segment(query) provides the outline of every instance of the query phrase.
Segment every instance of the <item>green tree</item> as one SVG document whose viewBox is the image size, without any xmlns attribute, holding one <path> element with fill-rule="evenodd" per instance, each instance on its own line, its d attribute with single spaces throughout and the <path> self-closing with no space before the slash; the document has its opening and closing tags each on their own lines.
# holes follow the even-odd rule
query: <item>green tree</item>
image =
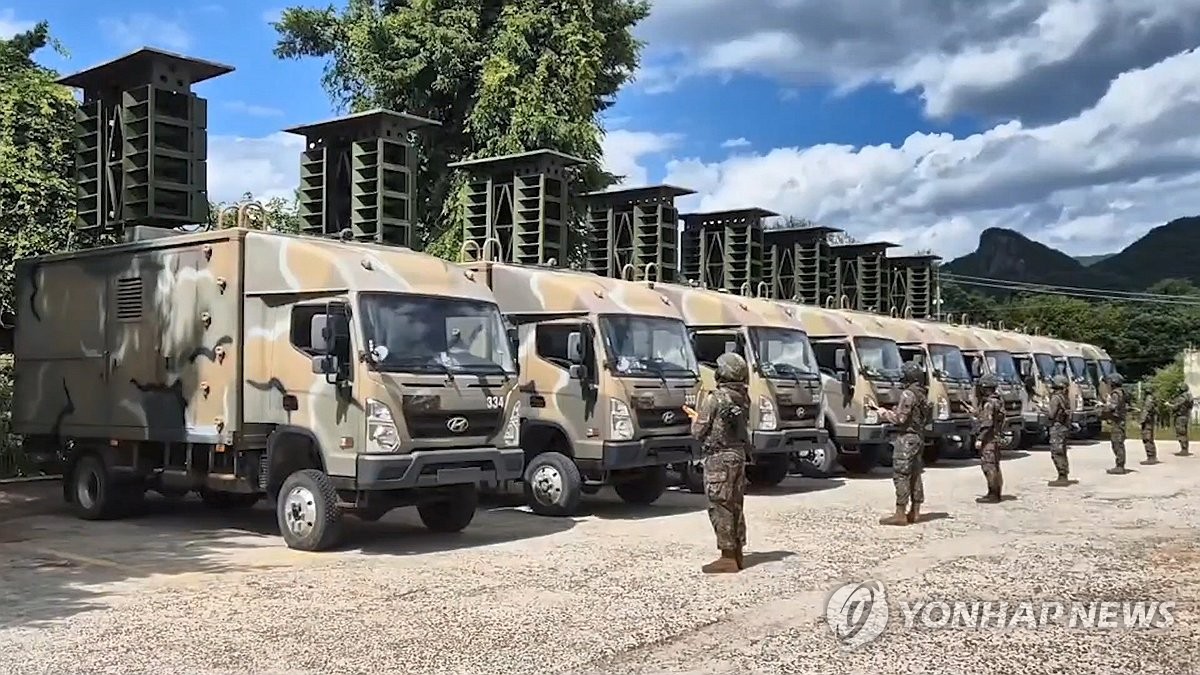
<svg viewBox="0 0 1200 675">
<path fill-rule="evenodd" d="M 245 211 L 250 227 L 263 228 L 262 221 L 265 213 L 266 229 L 279 232 L 299 233 L 300 220 L 296 201 L 274 196 L 265 202 L 260 202 L 263 208 L 263 213 L 251 208 Z M 222 224 L 227 227 L 236 225 L 238 217 L 234 210 L 242 203 L 257 201 L 251 192 L 245 192 L 239 203 L 209 202 L 209 225 L 215 227 L 220 216 Z"/>
<path fill-rule="evenodd" d="M 590 163 L 576 189 L 603 189 L 616 179 L 600 170 L 602 128 L 597 119 L 638 66 L 641 46 L 630 30 L 650 12 L 647 0 L 571 0 L 549 3 L 542 0 L 350 0 L 344 10 L 288 8 L 275 26 L 281 36 L 275 53 L 282 58 L 316 57 L 327 59 L 323 85 L 339 107 L 353 113 L 376 107 L 409 112 L 438 120 L 442 126 L 427 130 L 420 152 L 417 186 L 424 242 L 430 251 L 446 257 L 456 256 L 461 237 L 460 202 L 461 181 L 446 166 L 455 161 L 547 147 L 581 157 Z"/>
</svg>

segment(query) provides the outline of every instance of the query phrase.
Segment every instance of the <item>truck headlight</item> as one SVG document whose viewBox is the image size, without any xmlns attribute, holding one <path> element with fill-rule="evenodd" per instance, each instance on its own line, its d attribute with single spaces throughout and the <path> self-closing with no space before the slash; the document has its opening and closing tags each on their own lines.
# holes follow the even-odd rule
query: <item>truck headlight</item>
<svg viewBox="0 0 1200 675">
<path fill-rule="evenodd" d="M 392 412 L 386 404 L 373 399 L 367 399 L 366 404 L 367 443 L 365 453 L 388 453 L 395 452 L 400 446 L 400 437 L 393 418 Z"/>
<path fill-rule="evenodd" d="M 612 439 L 619 441 L 632 440 L 634 436 L 634 429 L 632 419 L 628 405 L 624 402 L 614 398 L 610 400 L 610 411 L 611 431 Z"/>
<path fill-rule="evenodd" d="M 506 446 L 512 447 L 520 445 L 520 415 L 521 401 L 515 401 L 507 423 L 505 427 L 503 439 Z"/>
<path fill-rule="evenodd" d="M 761 396 L 759 402 L 759 428 L 764 431 L 772 431 L 776 429 L 778 425 L 778 419 L 774 405 L 768 396 Z"/>
<path fill-rule="evenodd" d="M 1077 394 L 1074 398 L 1074 406 L 1075 410 L 1083 410 L 1084 405 L 1083 402 L 1083 398 L 1081 394 Z"/>
<path fill-rule="evenodd" d="M 944 397 L 939 397 L 937 400 L 937 418 L 940 420 L 947 420 L 950 416 L 950 405 L 948 400 Z"/>
<path fill-rule="evenodd" d="M 876 403 L 874 399 L 870 397 L 865 397 L 863 401 L 863 424 L 877 424 L 881 421 L 878 412 L 874 407 Z"/>
</svg>

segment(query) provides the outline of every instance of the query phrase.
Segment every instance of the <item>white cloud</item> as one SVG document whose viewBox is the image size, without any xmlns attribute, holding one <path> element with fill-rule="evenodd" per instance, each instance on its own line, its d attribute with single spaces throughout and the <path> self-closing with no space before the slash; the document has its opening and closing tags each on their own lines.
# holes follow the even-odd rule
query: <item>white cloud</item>
<svg viewBox="0 0 1200 675">
<path fill-rule="evenodd" d="M 19 33 L 26 31 L 34 27 L 35 22 L 31 21 L 18 20 L 13 9 L 0 9 L 0 39 L 8 39 Z"/>
<path fill-rule="evenodd" d="M 645 185 L 648 180 L 648 171 L 641 162 L 646 156 L 664 152 L 674 148 L 681 138 L 678 134 L 667 133 L 665 134 L 617 129 L 606 133 L 602 143 L 603 162 L 605 170 L 618 176 L 625 176 L 622 185 L 630 187 Z"/>
<path fill-rule="evenodd" d="M 970 113 L 1042 123 L 1064 119 L 1096 103 L 1113 77 L 1130 69 L 1143 68 L 1200 43 L 1200 0 L 973 0 L 967 1 L 921 0 L 655 0 L 651 15 L 638 30 L 650 47 L 639 85 L 654 93 L 669 90 L 685 78 L 701 74 L 755 73 L 775 77 L 789 86 L 831 82 L 845 91 L 874 81 L 922 96 L 927 112 L 936 116 Z"/>
<path fill-rule="evenodd" d="M 118 47 L 130 51 L 146 46 L 156 47 L 179 52 L 188 50 L 192 43 L 192 37 L 180 21 L 145 13 L 138 13 L 119 18 L 111 17 L 100 19 L 99 26 L 106 39 Z"/>
<path fill-rule="evenodd" d="M 722 148 L 731 149 L 743 148 L 751 146 L 752 144 L 749 140 L 743 137 L 737 137 L 739 138 L 734 138 L 724 141 L 721 145 Z"/>
<path fill-rule="evenodd" d="M 246 192 L 252 193 L 255 198 L 264 202 L 274 197 L 292 198 L 299 182 L 300 154 L 303 150 L 305 141 L 302 137 L 282 132 L 277 132 L 264 137 L 248 138 L 225 135 L 209 136 L 208 179 L 209 198 L 214 201 L 229 202 L 238 200 Z"/>
<path fill-rule="evenodd" d="M 665 181 L 699 191 L 679 202 L 682 209 L 710 209 L 758 206 L 847 229 L 854 237 L 887 239 L 913 249 L 931 248 L 947 258 L 973 250 L 980 230 L 993 226 L 1010 227 L 1073 254 L 1114 252 L 1152 227 L 1200 208 L 1200 137 L 1195 132 L 1200 113 L 1200 51 L 1192 50 L 1116 78 L 1096 105 L 1067 120 L 1036 126 L 1007 121 L 981 133 L 959 139 L 947 134 L 912 133 L 901 145 L 852 146 L 824 144 L 806 148 L 777 148 L 763 154 L 741 154 L 715 163 L 686 158 L 669 161 Z"/>
<path fill-rule="evenodd" d="M 226 108 L 235 112 L 254 117 L 275 117 L 282 116 L 285 112 L 277 108 L 249 103 L 242 101 L 230 101 L 225 104 Z"/>
</svg>

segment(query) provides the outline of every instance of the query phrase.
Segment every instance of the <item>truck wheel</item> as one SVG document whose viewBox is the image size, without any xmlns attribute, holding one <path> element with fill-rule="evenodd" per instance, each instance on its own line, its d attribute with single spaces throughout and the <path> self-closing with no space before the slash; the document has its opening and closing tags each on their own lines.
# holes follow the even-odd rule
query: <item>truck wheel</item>
<svg viewBox="0 0 1200 675">
<path fill-rule="evenodd" d="M 173 503 L 181 501 L 187 496 L 190 491 L 182 488 L 174 488 L 162 487 L 161 486 L 154 489 L 166 500 Z"/>
<path fill-rule="evenodd" d="M 933 466 L 938 462 L 942 454 L 942 441 L 939 439 L 925 445 L 922 452 L 922 458 L 925 466 Z"/>
<path fill-rule="evenodd" d="M 473 519 L 478 505 L 478 493 L 474 484 L 456 485 L 447 498 L 418 505 L 417 510 L 422 523 L 431 531 L 442 533 L 452 533 L 461 531 L 468 526 Z"/>
<path fill-rule="evenodd" d="M 702 460 L 693 460 L 682 465 L 681 476 L 684 487 L 692 494 L 705 494 L 704 477 L 704 469 Z"/>
<path fill-rule="evenodd" d="M 321 470 L 305 469 L 291 474 L 283 483 L 276 505 L 277 519 L 282 536 L 289 548 L 308 551 L 320 551 L 336 546 L 342 535 L 342 513 L 332 481 Z"/>
<path fill-rule="evenodd" d="M 886 443 L 877 446 L 878 465 L 889 468 L 893 467 L 894 461 L 894 446 L 890 443 Z"/>
<path fill-rule="evenodd" d="M 812 451 L 811 459 L 800 459 L 799 464 L 799 469 L 802 475 L 812 478 L 825 479 L 832 477 L 836 466 L 839 452 L 836 440 L 831 436 L 821 445 L 815 446 Z"/>
<path fill-rule="evenodd" d="M 581 485 L 582 481 L 577 467 L 571 459 L 557 452 L 544 452 L 534 457 L 528 462 L 523 479 L 526 502 L 535 513 L 546 516 L 564 516 L 573 515 L 577 508 L 582 494 Z"/>
<path fill-rule="evenodd" d="M 758 455 L 755 464 L 746 465 L 746 476 L 749 483 L 756 487 L 775 487 L 787 477 L 790 466 L 790 461 L 787 454 Z"/>
<path fill-rule="evenodd" d="M 1022 430 L 1018 427 L 1010 427 L 1005 433 L 1001 435 L 998 449 L 1002 452 L 1012 452 L 1022 447 L 1023 439 L 1023 435 Z"/>
<path fill-rule="evenodd" d="M 839 454 L 838 461 L 847 472 L 854 475 L 866 475 L 878 464 L 879 446 L 872 444 L 859 445 L 859 452 L 852 454 Z"/>
<path fill-rule="evenodd" d="M 233 493 L 201 489 L 200 495 L 203 502 L 209 507 L 220 510 L 228 510 L 249 508 L 255 505 L 261 498 L 260 494 Z"/>
<path fill-rule="evenodd" d="M 654 466 L 643 469 L 638 477 L 633 479 L 614 483 L 613 486 L 615 491 L 621 499 L 627 503 L 641 505 L 653 504 L 665 492 L 667 483 L 665 466 Z"/>
<path fill-rule="evenodd" d="M 1036 434 L 1026 432 L 1022 431 L 1019 445 L 1019 449 L 1024 450 L 1028 450 L 1034 447 L 1038 439 Z"/>
<path fill-rule="evenodd" d="M 108 470 L 101 458 L 93 454 L 87 454 L 78 461 L 71 472 L 72 488 L 71 499 L 76 515 L 83 520 L 103 520 L 115 518 L 121 515 L 125 505 L 118 482 Z"/>
</svg>

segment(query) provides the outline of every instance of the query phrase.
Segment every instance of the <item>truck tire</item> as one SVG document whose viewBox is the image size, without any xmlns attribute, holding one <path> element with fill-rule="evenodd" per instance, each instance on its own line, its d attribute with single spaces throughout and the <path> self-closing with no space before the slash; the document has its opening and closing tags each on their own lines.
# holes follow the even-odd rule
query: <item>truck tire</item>
<svg viewBox="0 0 1200 675">
<path fill-rule="evenodd" d="M 827 479 L 832 477 L 836 468 L 839 454 L 839 448 L 833 437 L 829 436 L 823 445 L 816 446 L 813 450 L 812 460 L 802 459 L 798 461 L 800 473 L 806 477 L 820 479 Z"/>
<path fill-rule="evenodd" d="M 640 505 L 649 505 L 658 500 L 667 488 L 666 466 L 645 467 L 639 476 L 633 479 L 614 483 L 613 487 L 618 496 L 626 503 Z"/>
<path fill-rule="evenodd" d="M 321 551 L 335 546 L 340 540 L 342 533 L 342 513 L 333 483 L 325 473 L 314 469 L 303 469 L 290 475 L 283 483 L 276 504 L 277 521 L 283 538 L 289 548 L 307 551 Z"/>
<path fill-rule="evenodd" d="M 183 501 L 190 491 L 182 488 L 170 488 L 160 486 L 160 487 L 154 489 L 166 500 L 173 503 Z"/>
<path fill-rule="evenodd" d="M 924 466 L 933 466 L 938 462 L 942 455 L 942 440 L 938 439 L 930 443 L 926 443 L 922 452 L 922 457 Z"/>
<path fill-rule="evenodd" d="M 97 455 L 89 453 L 80 458 L 71 471 L 71 502 L 77 517 L 86 520 L 104 520 L 116 518 L 123 514 L 126 504 L 118 481 L 107 469 L 102 459 Z"/>
<path fill-rule="evenodd" d="M 704 469 L 702 460 L 692 460 L 682 465 L 680 473 L 683 484 L 685 488 L 689 493 L 696 494 L 705 494 L 704 477 Z"/>
<path fill-rule="evenodd" d="M 261 498 L 261 494 L 232 493 L 202 489 L 200 495 L 203 502 L 211 508 L 222 510 L 229 510 L 249 508 L 254 506 Z"/>
<path fill-rule="evenodd" d="M 1012 426 L 1000 437 L 999 448 L 1000 452 L 1012 452 L 1021 448 L 1024 441 L 1024 435 L 1022 429 L 1018 426 Z"/>
<path fill-rule="evenodd" d="M 778 485 L 787 477 L 790 467 L 790 459 L 786 453 L 762 455 L 755 458 L 755 463 L 746 466 L 746 476 L 749 483 L 756 487 L 773 487 Z"/>
<path fill-rule="evenodd" d="M 582 493 L 581 486 L 582 480 L 574 461 L 558 452 L 544 452 L 533 457 L 527 464 L 523 478 L 525 499 L 528 506 L 538 515 L 559 517 L 572 515 L 576 512 Z"/>
<path fill-rule="evenodd" d="M 869 473 L 878 463 L 880 447 L 874 444 L 864 444 L 859 447 L 859 452 L 852 454 L 839 453 L 838 461 L 847 472 L 853 475 L 864 475 Z"/>
<path fill-rule="evenodd" d="M 473 519 L 478 505 L 479 497 L 475 484 L 466 484 L 453 487 L 450 495 L 444 499 L 423 503 L 417 506 L 418 514 L 422 522 L 430 531 L 442 533 L 452 533 L 459 532 L 468 526 Z"/>
</svg>

